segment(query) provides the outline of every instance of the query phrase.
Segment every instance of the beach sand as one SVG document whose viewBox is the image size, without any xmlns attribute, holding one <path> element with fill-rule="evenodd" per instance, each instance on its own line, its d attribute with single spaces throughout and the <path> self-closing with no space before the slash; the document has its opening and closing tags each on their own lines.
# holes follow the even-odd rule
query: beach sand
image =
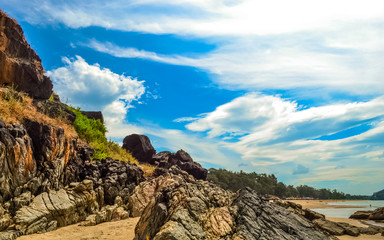
<svg viewBox="0 0 384 240">
<path fill-rule="evenodd" d="M 342 205 L 330 205 L 327 203 L 338 202 L 342 202 L 347 201 L 345 200 L 290 200 L 288 201 L 294 202 L 298 204 L 302 205 L 303 208 L 315 209 L 316 208 L 365 208 L 360 206 Z M 349 202 L 349 201 L 353 202 L 355 200 L 347 200 Z"/>
<path fill-rule="evenodd" d="M 129 240 L 134 238 L 134 230 L 139 218 L 128 218 L 128 219 L 117 221 L 102 223 L 98 225 L 94 226 L 89 226 L 85 227 L 78 224 L 71 225 L 63 227 L 51 232 L 40 234 L 35 234 L 24 236 L 16 239 L 19 240 Z"/>
</svg>

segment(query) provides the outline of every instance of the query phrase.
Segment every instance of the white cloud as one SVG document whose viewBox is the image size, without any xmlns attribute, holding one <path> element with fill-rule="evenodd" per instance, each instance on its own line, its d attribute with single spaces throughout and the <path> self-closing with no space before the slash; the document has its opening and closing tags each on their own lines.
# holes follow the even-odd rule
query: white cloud
<svg viewBox="0 0 384 240">
<path fill-rule="evenodd" d="M 128 76 L 120 75 L 112 72 L 108 69 L 102 68 L 97 64 L 91 65 L 87 63 L 84 59 L 77 55 L 75 59 L 69 59 L 65 57 L 63 59 L 65 66 L 47 72 L 47 75 L 51 77 L 55 85 L 54 90 L 64 99 L 69 99 L 71 104 L 82 107 L 86 110 L 99 110 L 103 109 L 108 105 L 114 110 L 111 112 L 124 112 L 131 102 L 140 98 L 145 91 L 143 81 L 139 81 Z"/>
<path fill-rule="evenodd" d="M 102 111 L 104 116 L 108 131 L 110 131 L 112 137 L 120 130 L 117 128 L 126 116 L 128 110 L 131 106 L 132 101 L 138 100 L 145 92 L 144 82 L 133 79 L 131 77 L 117 74 L 105 68 L 101 68 L 98 64 L 90 65 L 79 55 L 74 59 L 63 58 L 64 66 L 47 72 L 47 75 L 50 76 L 54 83 L 54 90 L 60 95 L 62 99 L 69 99 L 71 104 L 76 107 L 80 107 L 84 110 Z"/>
<path fill-rule="evenodd" d="M 344 0 L 335 1 L 325 0 L 320 2 L 301 0 L 286 1 L 282 0 L 260 1 L 247 0 L 243 1 L 214 0 L 200 1 L 182 0 L 184 1 L 166 0 L 162 1 L 156 0 L 127 1 L 117 0 L 105 2 L 97 1 L 90 3 L 86 1 L 70 1 L 60 2 L 47 0 L 42 2 L 34 0 L 26 3 L 20 0 L 16 0 L 11 2 L 20 11 L 26 11 L 33 8 L 33 12 L 27 15 L 29 21 L 41 23 L 46 21 L 63 23 L 70 27 L 75 28 L 93 26 L 98 26 L 127 31 L 135 31 L 155 33 L 166 33 L 205 36 L 226 35 L 277 34 L 300 31 L 327 26 L 336 22 L 342 23 L 348 21 L 379 20 L 384 18 L 384 3 L 379 0 L 354 1 Z M 4 1 L 5 5 L 10 4 Z"/>
</svg>

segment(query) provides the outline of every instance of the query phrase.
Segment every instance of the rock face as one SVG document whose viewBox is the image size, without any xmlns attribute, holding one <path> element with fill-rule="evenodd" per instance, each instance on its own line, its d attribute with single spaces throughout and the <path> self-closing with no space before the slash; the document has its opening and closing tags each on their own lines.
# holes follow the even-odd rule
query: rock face
<svg viewBox="0 0 384 240">
<path fill-rule="evenodd" d="M 267 201 L 259 196 L 253 191 L 249 189 L 242 190 L 236 194 L 222 189 L 214 184 L 192 178 L 185 173 L 177 174 L 166 174 L 155 179 L 149 185 L 141 184 L 136 187 L 134 197 L 137 201 L 148 202 L 136 227 L 136 240 L 147 239 L 161 240 L 170 239 L 235 239 L 239 240 L 266 239 L 329 239 L 326 235 L 315 229 L 313 224 L 305 218 L 290 211 Z M 153 197 L 149 197 L 153 191 Z"/>
<path fill-rule="evenodd" d="M 13 19 L 0 10 L 0 84 L 13 85 L 17 90 L 27 92 L 31 97 L 35 98 L 48 99 L 51 95 L 53 86 L 51 80 L 46 76 L 44 76 L 44 70 L 39 57 L 26 41 L 22 30 L 19 24 Z"/>
<path fill-rule="evenodd" d="M 15 228 L 23 234 L 27 234 L 40 233 L 54 230 L 58 227 L 69 225 L 86 219 L 88 215 L 98 209 L 99 205 L 97 199 L 96 192 L 93 190 L 92 181 L 89 180 L 77 185 L 73 188 L 67 189 L 61 189 L 57 191 L 51 190 L 43 193 L 35 197 L 29 206 L 25 206 L 16 212 L 14 219 L 15 223 Z"/>
<path fill-rule="evenodd" d="M 147 163 L 151 162 L 152 157 L 156 152 L 151 143 L 148 137 L 144 135 L 135 134 L 131 134 L 133 135 L 126 136 L 123 141 L 123 145 L 122 147 L 132 154 L 132 156 L 141 162 Z"/>
</svg>

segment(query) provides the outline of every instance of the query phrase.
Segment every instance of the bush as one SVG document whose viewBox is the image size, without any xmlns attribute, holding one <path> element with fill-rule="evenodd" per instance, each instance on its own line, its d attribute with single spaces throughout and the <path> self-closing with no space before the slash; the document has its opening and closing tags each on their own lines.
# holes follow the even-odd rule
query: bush
<svg viewBox="0 0 384 240">
<path fill-rule="evenodd" d="M 98 120 L 90 119 L 81 113 L 80 109 L 70 108 L 76 115 L 76 119 L 74 123 L 74 127 L 80 138 L 84 140 L 90 144 L 95 150 L 93 157 L 95 159 L 101 159 L 109 157 L 134 164 L 138 164 L 137 160 L 129 153 L 123 149 L 117 144 L 111 141 L 108 141 L 105 135 L 107 131 L 105 125 Z"/>
</svg>

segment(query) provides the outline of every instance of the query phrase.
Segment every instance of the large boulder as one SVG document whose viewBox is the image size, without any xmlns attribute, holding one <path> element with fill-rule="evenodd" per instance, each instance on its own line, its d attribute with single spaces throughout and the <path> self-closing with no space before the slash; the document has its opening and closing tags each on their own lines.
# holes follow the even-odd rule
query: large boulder
<svg viewBox="0 0 384 240">
<path fill-rule="evenodd" d="M 101 123 L 104 123 L 104 119 L 103 115 L 101 111 L 82 111 L 81 113 L 87 117 L 87 118 L 96 120 L 100 120 Z"/>
<path fill-rule="evenodd" d="M 138 160 L 138 161 L 146 163 L 150 163 L 152 159 L 152 156 L 157 153 L 156 152 L 151 143 L 148 137 L 144 135 L 135 134 L 131 134 L 133 135 L 126 136 L 123 141 L 123 148 L 132 154 L 132 156 Z"/>
<path fill-rule="evenodd" d="M 27 92 L 31 97 L 35 98 L 48 99 L 51 95 L 53 86 L 51 81 L 48 77 L 44 75 L 44 70 L 39 57 L 26 41 L 22 30 L 19 24 L 14 19 L 10 18 L 7 14 L 0 10 L 0 84 L 13 85 L 17 90 Z"/>
</svg>

